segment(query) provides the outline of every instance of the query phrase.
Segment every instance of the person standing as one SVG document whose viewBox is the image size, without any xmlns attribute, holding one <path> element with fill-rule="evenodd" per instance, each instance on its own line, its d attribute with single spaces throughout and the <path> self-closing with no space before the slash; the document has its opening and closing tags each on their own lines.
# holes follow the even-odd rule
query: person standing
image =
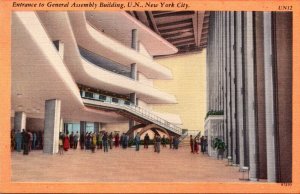
<svg viewBox="0 0 300 194">
<path fill-rule="evenodd" d="M 202 154 L 204 154 L 204 145 L 205 147 L 204 142 L 204 137 L 203 135 L 200 139 L 200 143 L 201 149 Z"/>
<path fill-rule="evenodd" d="M 24 135 L 24 148 L 23 153 L 24 155 L 28 155 L 29 153 L 29 149 L 30 137 L 29 133 L 28 133 L 24 130 L 23 129 Z"/>
<path fill-rule="evenodd" d="M 80 147 L 82 151 L 84 149 L 85 141 L 85 137 L 83 132 L 81 132 L 80 137 L 80 141 L 79 139 L 80 143 Z"/>
<path fill-rule="evenodd" d="M 111 150 L 112 148 L 113 138 L 112 131 L 108 137 L 108 143 Z"/>
<path fill-rule="evenodd" d="M 173 146 L 174 141 L 173 143 L 174 139 L 173 136 L 170 136 L 169 145 L 171 150 Z"/>
<path fill-rule="evenodd" d="M 161 139 L 160 135 L 156 135 L 156 141 L 155 139 L 156 145 L 156 152 L 159 153 L 160 153 L 160 149 Z"/>
<path fill-rule="evenodd" d="M 155 133 L 153 140 L 154 152 L 157 152 L 157 144 L 156 143 L 157 135 Z"/>
<path fill-rule="evenodd" d="M 100 149 L 102 149 L 103 145 L 102 138 L 103 140 L 103 135 L 105 135 L 101 132 L 100 131 L 99 137 L 99 141 Z"/>
<path fill-rule="evenodd" d="M 61 131 L 60 133 L 59 138 L 59 154 L 62 155 L 63 153 L 63 143 L 64 135 Z"/>
<path fill-rule="evenodd" d="M 105 132 L 102 138 L 103 145 L 104 149 L 104 152 L 108 152 L 108 137 L 107 132 Z"/>
<path fill-rule="evenodd" d="M 125 134 L 125 150 L 128 146 L 129 140 L 129 135 Z"/>
<path fill-rule="evenodd" d="M 94 132 L 91 136 L 91 150 L 93 154 L 95 151 L 96 146 L 97 142 L 96 135 Z"/>
<path fill-rule="evenodd" d="M 192 135 L 190 135 L 190 143 L 191 153 L 194 153 L 194 143 Z"/>
<path fill-rule="evenodd" d="M 98 149 L 100 149 L 100 141 L 99 140 L 100 136 L 98 131 L 96 134 L 97 148 Z"/>
<path fill-rule="evenodd" d="M 63 146 L 65 151 L 69 151 L 68 150 L 70 147 L 70 143 L 69 138 L 67 133 L 64 137 Z"/>
<path fill-rule="evenodd" d="M 138 132 L 135 137 L 136 151 L 139 151 L 140 139 L 140 135 Z"/>
<path fill-rule="evenodd" d="M 18 132 L 16 132 L 15 138 L 16 144 L 16 148 L 17 152 L 21 152 L 22 144 L 22 139 L 23 139 L 22 137 L 22 133 Z"/>
<path fill-rule="evenodd" d="M 164 134 L 161 140 L 161 143 L 163 147 L 166 147 L 166 139 Z"/>
<path fill-rule="evenodd" d="M 69 138 L 70 142 L 70 148 L 73 149 L 74 147 L 74 135 L 73 131 L 72 131 Z"/>
<path fill-rule="evenodd" d="M 32 149 L 35 149 L 36 148 L 37 136 L 36 132 L 33 132 L 32 136 L 33 135 Z"/>
<path fill-rule="evenodd" d="M 29 153 L 32 149 L 33 135 L 32 134 L 29 130 L 27 133 L 29 136 L 28 149 Z"/>
<path fill-rule="evenodd" d="M 124 149 L 124 134 L 123 132 L 120 138 L 120 144 L 123 149 Z"/>
<path fill-rule="evenodd" d="M 118 132 L 115 136 L 115 147 L 119 147 L 119 134 Z"/>
<path fill-rule="evenodd" d="M 194 153 L 199 154 L 199 140 L 197 136 L 194 140 Z"/>
<path fill-rule="evenodd" d="M 77 148 L 79 137 L 78 130 L 74 136 L 74 149 L 78 149 Z"/>
<path fill-rule="evenodd" d="M 149 141 L 150 143 L 150 138 L 148 134 L 147 132 L 144 138 L 144 148 L 147 148 L 148 150 Z"/>
<path fill-rule="evenodd" d="M 91 149 L 91 133 L 90 131 L 87 135 L 86 139 L 87 143 L 86 149 L 89 149 L 87 150 Z"/>
</svg>

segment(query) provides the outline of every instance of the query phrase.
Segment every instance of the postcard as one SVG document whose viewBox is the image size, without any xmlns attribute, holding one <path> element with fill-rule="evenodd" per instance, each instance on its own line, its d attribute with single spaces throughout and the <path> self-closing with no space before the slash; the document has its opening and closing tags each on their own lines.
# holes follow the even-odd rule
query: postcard
<svg viewBox="0 0 300 194">
<path fill-rule="evenodd" d="M 0 4 L 1 34 L 0 41 L 1 117 L 0 193 L 296 193 L 300 193 L 299 160 L 299 88 L 299 28 L 300 2 L 291 0 L 255 1 L 230 0 L 226 1 L 200 0 L 183 1 L 177 0 L 144 1 L 58 0 L 2 0 Z"/>
</svg>

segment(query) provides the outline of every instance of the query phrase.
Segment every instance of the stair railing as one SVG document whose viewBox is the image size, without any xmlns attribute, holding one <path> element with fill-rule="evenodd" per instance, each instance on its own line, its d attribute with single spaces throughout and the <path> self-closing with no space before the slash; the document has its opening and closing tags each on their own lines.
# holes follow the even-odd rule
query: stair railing
<svg viewBox="0 0 300 194">
<path fill-rule="evenodd" d="M 132 105 L 128 105 L 117 103 L 116 103 L 109 101 L 100 101 L 100 100 L 89 97 L 86 97 L 82 95 L 80 96 L 84 99 L 87 99 L 99 102 L 99 103 L 115 105 L 121 107 L 127 111 L 133 113 L 142 117 L 158 125 L 178 134 L 182 134 L 182 129 L 179 127 L 169 122 L 142 108 L 138 106 Z"/>
</svg>

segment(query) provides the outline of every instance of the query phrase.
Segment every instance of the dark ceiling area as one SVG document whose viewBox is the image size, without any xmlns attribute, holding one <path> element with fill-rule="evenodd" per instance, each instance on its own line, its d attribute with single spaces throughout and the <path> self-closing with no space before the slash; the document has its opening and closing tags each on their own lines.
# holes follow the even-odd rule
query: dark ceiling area
<svg viewBox="0 0 300 194">
<path fill-rule="evenodd" d="M 147 26 L 162 37 L 178 48 L 178 54 L 189 52 L 200 51 L 207 46 L 207 42 L 208 32 L 209 18 L 210 12 L 198 11 L 128 11 L 126 12 L 137 19 Z"/>
</svg>

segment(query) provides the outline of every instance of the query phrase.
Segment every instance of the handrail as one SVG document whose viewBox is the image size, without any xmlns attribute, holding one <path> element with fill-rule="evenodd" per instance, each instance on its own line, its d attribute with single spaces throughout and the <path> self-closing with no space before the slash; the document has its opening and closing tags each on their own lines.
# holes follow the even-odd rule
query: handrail
<svg viewBox="0 0 300 194">
<path fill-rule="evenodd" d="M 172 131 L 178 134 L 182 134 L 182 129 L 179 127 L 165 120 L 146 110 L 141 108 L 141 107 L 129 105 L 122 104 L 106 101 L 100 101 L 93 98 L 86 97 L 82 96 L 82 98 L 91 100 L 106 104 L 109 104 L 121 107 L 121 108 L 126 110 L 130 112 L 134 112 L 135 114 L 147 119 L 148 120 L 153 122 L 153 123 L 163 127 Z"/>
<path fill-rule="evenodd" d="M 137 81 L 132 78 L 121 74 L 120 74 L 110 71 L 106 69 L 91 62 L 80 54 L 80 58 L 86 62 L 87 63 L 96 67 L 97 68 L 98 68 L 109 73 L 115 74 L 115 76 L 121 76 L 121 78 L 123 78 L 133 81 Z"/>
<path fill-rule="evenodd" d="M 88 62 L 98 67 L 99 67 L 104 70 L 118 75 L 121 75 L 127 78 L 134 79 L 126 75 L 114 72 L 103 67 L 99 65 L 95 64 L 92 62 L 82 54 L 81 50 L 84 50 L 93 54 L 94 55 L 95 55 L 100 58 L 105 58 L 105 59 L 110 61 L 118 66 L 122 66 L 128 68 L 129 74 L 130 72 L 130 70 L 128 66 L 122 65 L 122 64 L 107 58 L 100 55 L 83 47 L 79 45 L 78 44 L 78 48 L 81 58 L 83 59 L 87 62 Z"/>
</svg>

